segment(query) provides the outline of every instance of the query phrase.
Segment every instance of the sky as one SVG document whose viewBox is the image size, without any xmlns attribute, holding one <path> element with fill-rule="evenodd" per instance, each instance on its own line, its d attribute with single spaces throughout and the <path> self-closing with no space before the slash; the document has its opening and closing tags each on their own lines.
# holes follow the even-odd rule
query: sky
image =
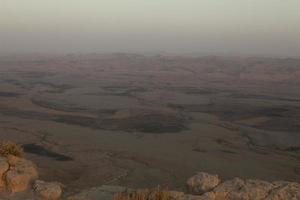
<svg viewBox="0 0 300 200">
<path fill-rule="evenodd" d="M 182 54 L 197 53 L 201 54 L 258 55 L 272 55 L 296 57 L 300 57 L 300 0 L 295 0 L 0 0 L 0 53 L 103 53 L 112 52 L 157 53 L 161 52 Z"/>
</svg>

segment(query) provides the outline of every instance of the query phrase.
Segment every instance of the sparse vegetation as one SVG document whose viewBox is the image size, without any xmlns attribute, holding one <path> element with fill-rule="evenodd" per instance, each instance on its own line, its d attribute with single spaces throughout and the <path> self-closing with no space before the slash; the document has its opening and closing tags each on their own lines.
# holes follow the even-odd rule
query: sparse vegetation
<svg viewBox="0 0 300 200">
<path fill-rule="evenodd" d="M 152 189 L 148 189 L 138 190 L 134 192 L 128 193 L 119 193 L 115 195 L 114 196 L 113 200 L 170 200 L 171 198 L 169 191 L 160 187 L 159 187 Z"/>
<path fill-rule="evenodd" d="M 0 145 L 0 156 L 5 157 L 9 155 L 13 155 L 18 157 L 22 157 L 23 153 L 23 148 L 19 145 L 15 143 L 11 142 L 1 142 Z"/>
<path fill-rule="evenodd" d="M 286 151 L 293 152 L 300 151 L 300 146 L 291 146 L 284 149 Z"/>
</svg>

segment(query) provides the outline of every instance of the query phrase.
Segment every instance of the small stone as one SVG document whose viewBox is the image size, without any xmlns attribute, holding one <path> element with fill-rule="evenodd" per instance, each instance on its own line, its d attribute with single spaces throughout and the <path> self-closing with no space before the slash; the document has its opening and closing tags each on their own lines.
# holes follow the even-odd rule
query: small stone
<svg viewBox="0 0 300 200">
<path fill-rule="evenodd" d="M 213 175 L 206 173 L 202 172 L 199 172 L 194 176 L 188 179 L 187 184 L 188 191 L 192 193 L 193 194 L 202 194 L 211 190 L 215 188 L 220 182 L 218 175 Z"/>
<path fill-rule="evenodd" d="M 36 180 L 38 181 L 35 181 L 33 188 L 36 193 L 41 197 L 46 200 L 56 200 L 60 198 L 62 194 L 63 190 L 62 189 L 62 184 L 61 184 L 57 182 L 45 182 L 40 180 Z"/>
</svg>

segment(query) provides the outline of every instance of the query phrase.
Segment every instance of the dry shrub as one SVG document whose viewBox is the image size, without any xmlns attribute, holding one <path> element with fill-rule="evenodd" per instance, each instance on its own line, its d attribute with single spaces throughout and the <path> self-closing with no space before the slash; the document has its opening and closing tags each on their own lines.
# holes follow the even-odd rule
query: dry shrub
<svg viewBox="0 0 300 200">
<path fill-rule="evenodd" d="M 134 192 L 128 193 L 119 193 L 115 195 L 114 196 L 113 200 L 169 200 L 171 199 L 169 191 L 160 187 L 159 187 L 152 189 L 148 189 L 138 190 Z"/>
<path fill-rule="evenodd" d="M 0 145 L 0 156 L 5 157 L 7 157 L 9 155 L 13 155 L 18 157 L 22 157 L 23 153 L 23 150 L 21 146 L 15 143 L 11 142 L 1 142 Z"/>
</svg>

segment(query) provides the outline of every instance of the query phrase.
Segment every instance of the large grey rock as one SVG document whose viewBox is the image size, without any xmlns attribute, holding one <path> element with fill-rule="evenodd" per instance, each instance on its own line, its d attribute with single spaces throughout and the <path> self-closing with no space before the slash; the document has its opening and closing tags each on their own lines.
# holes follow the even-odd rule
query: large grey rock
<svg viewBox="0 0 300 200">
<path fill-rule="evenodd" d="M 202 194 L 211 190 L 215 188 L 220 182 L 218 175 L 212 175 L 207 173 L 201 172 L 200 172 L 188 179 L 187 184 L 187 190 L 193 194 Z"/>
</svg>

